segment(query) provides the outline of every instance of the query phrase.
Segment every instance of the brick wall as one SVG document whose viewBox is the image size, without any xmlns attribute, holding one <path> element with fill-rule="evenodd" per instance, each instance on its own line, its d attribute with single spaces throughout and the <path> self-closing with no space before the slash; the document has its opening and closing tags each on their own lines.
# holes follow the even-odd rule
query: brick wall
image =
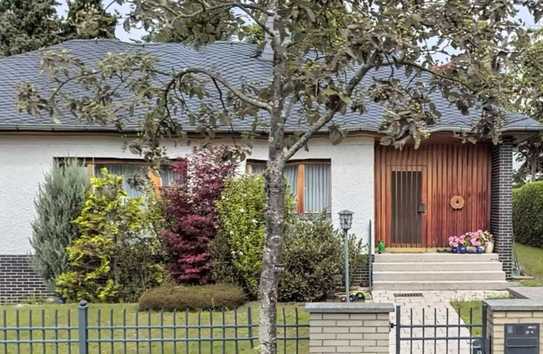
<svg viewBox="0 0 543 354">
<path fill-rule="evenodd" d="M 14 303 L 27 301 L 34 298 L 52 295 L 44 281 L 33 269 L 31 265 L 31 255 L 0 255 L 0 303 Z"/>
<path fill-rule="evenodd" d="M 312 303 L 306 305 L 306 309 L 310 314 L 310 353 L 350 353 L 354 354 L 381 353 L 389 353 L 390 347 L 390 314 L 394 309 L 392 304 L 342 303 Z"/>
<path fill-rule="evenodd" d="M 512 224 L 512 175 L 513 146 L 511 141 L 504 139 L 503 143 L 493 147 L 492 152 L 491 193 L 491 208 L 490 227 L 495 239 L 495 250 L 498 254 L 504 270 L 508 279 L 511 277 L 512 267 L 513 225 Z"/>
<path fill-rule="evenodd" d="M 487 343 L 490 343 L 490 353 L 495 354 L 504 354 L 505 350 L 505 326 L 508 324 L 540 324 L 540 344 L 543 344 L 543 304 L 532 300 L 516 299 L 508 299 L 504 300 L 486 300 L 488 306 L 486 327 Z"/>
</svg>

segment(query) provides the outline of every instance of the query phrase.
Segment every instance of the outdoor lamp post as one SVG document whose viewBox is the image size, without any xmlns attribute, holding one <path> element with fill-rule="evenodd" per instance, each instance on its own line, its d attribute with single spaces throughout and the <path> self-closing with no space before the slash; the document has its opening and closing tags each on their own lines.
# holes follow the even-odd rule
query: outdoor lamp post
<svg viewBox="0 0 543 354">
<path fill-rule="evenodd" d="M 345 269 L 345 282 L 346 302 L 350 302 L 350 296 L 349 283 L 350 285 L 349 276 L 349 253 L 348 236 L 348 232 L 351 227 L 352 223 L 353 212 L 348 210 L 343 210 L 339 212 L 340 226 L 344 234 L 344 247 Z"/>
</svg>

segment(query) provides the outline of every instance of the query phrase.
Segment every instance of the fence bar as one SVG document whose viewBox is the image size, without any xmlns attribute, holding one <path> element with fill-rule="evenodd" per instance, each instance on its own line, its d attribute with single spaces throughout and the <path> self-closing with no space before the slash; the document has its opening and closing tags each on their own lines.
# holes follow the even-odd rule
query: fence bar
<svg viewBox="0 0 543 354">
<path fill-rule="evenodd" d="M 248 318 L 248 331 L 250 339 L 251 348 L 254 348 L 254 341 L 252 328 L 253 326 L 252 317 L 252 313 L 251 308 L 252 307 L 248 306 L 248 314 L 247 312 Z"/>
<path fill-rule="evenodd" d="M 17 349 L 17 354 L 20 354 L 20 326 L 19 311 L 20 310 L 16 309 L 16 327 L 17 327 L 16 331 Z"/>
<path fill-rule="evenodd" d="M 396 333 L 396 354 L 401 354 L 400 350 L 401 346 L 401 310 L 400 306 L 396 306 L 396 329 L 395 327 Z"/>
<path fill-rule="evenodd" d="M 80 354 L 88 354 L 88 303 L 84 300 L 82 300 L 79 305 L 79 351 Z"/>
</svg>

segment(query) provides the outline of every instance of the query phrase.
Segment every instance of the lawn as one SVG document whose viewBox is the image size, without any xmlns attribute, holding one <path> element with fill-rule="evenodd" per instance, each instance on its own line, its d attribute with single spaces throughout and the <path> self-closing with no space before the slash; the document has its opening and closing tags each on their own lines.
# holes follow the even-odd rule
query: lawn
<svg viewBox="0 0 543 354">
<path fill-rule="evenodd" d="M 248 317 L 251 316 L 253 325 L 258 325 L 259 315 L 259 303 L 250 303 L 241 307 L 237 311 L 189 313 L 183 311 L 175 313 L 167 312 L 137 312 L 137 304 L 91 304 L 88 309 L 90 346 L 89 353 L 195 353 L 256 353 L 257 340 L 254 341 L 255 348 L 251 348 L 251 343 L 247 337 L 251 330 L 254 337 L 258 335 L 258 327 L 248 328 Z M 56 353 L 61 354 L 78 353 L 78 347 L 73 344 L 63 343 L 33 344 L 20 342 L 31 339 L 64 340 L 78 338 L 77 322 L 78 314 L 77 305 L 34 305 L 0 306 L 0 354 L 22 353 Z M 303 309 L 303 304 L 281 304 L 278 313 L 278 324 L 286 323 L 290 325 L 279 329 L 278 338 L 308 337 L 308 315 Z M 278 343 L 280 353 L 304 353 L 308 351 L 308 340 L 297 341 L 280 339 Z M 199 343 L 195 341 L 187 345 L 182 340 L 174 345 L 172 341 L 164 343 L 147 339 L 170 338 L 184 339 L 188 337 L 204 339 Z M 245 339 L 238 341 L 228 340 L 222 341 L 223 336 L 232 339 L 236 337 Z M 295 328 L 296 319 L 306 327 Z M 7 342 L 19 339 L 20 345 Z M 100 338 L 104 341 L 100 343 L 95 341 Z M 30 327 L 39 327 L 31 331 Z M 140 340 L 139 347 L 135 341 Z M 22 328 L 18 332 L 15 327 Z M 55 331 L 55 327 L 61 328 Z"/>
<path fill-rule="evenodd" d="M 543 249 L 524 245 L 516 243 L 514 249 L 515 254 L 519 263 L 524 271 L 528 274 L 534 277 L 534 279 L 526 280 L 522 280 L 520 284 L 527 286 L 543 286 Z"/>
<path fill-rule="evenodd" d="M 482 301 L 451 301 L 451 305 L 455 308 L 456 312 L 460 315 L 461 319 L 467 324 L 473 324 L 478 325 L 482 323 Z M 476 327 L 471 329 L 472 336 L 481 336 L 481 328 Z"/>
</svg>

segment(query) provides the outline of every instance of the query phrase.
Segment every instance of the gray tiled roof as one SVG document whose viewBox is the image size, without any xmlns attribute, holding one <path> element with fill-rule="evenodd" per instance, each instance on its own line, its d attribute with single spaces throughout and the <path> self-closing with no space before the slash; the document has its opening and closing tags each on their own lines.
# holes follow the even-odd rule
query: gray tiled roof
<svg viewBox="0 0 543 354">
<path fill-rule="evenodd" d="M 153 55 L 159 60 L 159 65 L 164 71 L 190 66 L 197 66 L 220 71 L 224 78 L 238 85 L 243 81 L 268 81 L 271 74 L 271 63 L 255 57 L 256 49 L 254 45 L 234 42 L 220 42 L 198 49 L 175 43 L 166 43 L 138 45 L 112 40 L 72 40 L 50 48 L 66 48 L 86 63 L 94 63 L 108 53 L 144 51 Z M 34 51 L 23 54 L 0 59 L 0 130 L 66 130 L 75 131 L 98 130 L 114 130 L 116 127 L 82 122 L 69 113 L 63 114 L 56 123 L 48 116 L 36 117 L 16 111 L 16 86 L 23 81 L 33 82 L 37 87 L 46 90 L 51 87 L 50 82 L 46 75 L 40 71 L 40 51 Z M 440 95 L 436 94 L 431 98 L 442 113 L 440 121 L 432 129 L 436 131 L 445 131 L 470 129 L 479 116 L 475 110 L 470 116 L 463 115 Z M 382 109 L 379 105 L 370 103 L 365 114 L 354 113 L 340 114 L 335 119 L 335 123 L 347 130 L 358 131 L 377 132 L 382 114 Z M 543 130 L 542 124 L 522 114 L 511 113 L 507 115 L 504 131 L 534 131 Z M 233 121 L 232 126 L 219 126 L 217 130 L 229 131 L 233 128 L 237 132 L 251 129 L 251 119 Z M 293 131 L 299 129 L 301 120 L 298 112 L 294 109 L 287 124 L 287 129 Z M 125 122 L 124 131 L 138 130 L 140 119 Z M 180 114 L 178 118 L 188 132 L 197 128 L 192 126 Z M 265 117 L 263 117 L 260 130 L 266 130 Z M 386 75 L 384 71 L 373 75 Z M 75 86 L 73 90 L 81 90 Z"/>
</svg>

